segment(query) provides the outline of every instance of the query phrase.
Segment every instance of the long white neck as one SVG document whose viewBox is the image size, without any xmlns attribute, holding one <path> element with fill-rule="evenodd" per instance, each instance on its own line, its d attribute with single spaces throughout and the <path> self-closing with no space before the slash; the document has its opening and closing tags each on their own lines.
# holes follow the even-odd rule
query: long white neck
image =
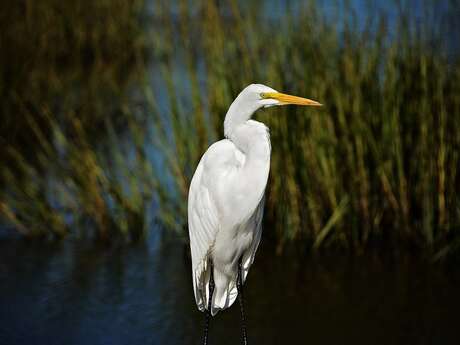
<svg viewBox="0 0 460 345">
<path fill-rule="evenodd" d="M 251 164 L 255 161 L 260 161 L 264 162 L 269 161 L 270 158 L 271 148 L 268 128 L 263 123 L 252 120 L 249 120 L 238 126 L 231 132 L 231 136 L 228 137 L 235 145 L 246 157 L 245 165 Z"/>
<path fill-rule="evenodd" d="M 231 138 L 236 129 L 241 125 L 245 124 L 260 107 L 256 102 L 251 101 L 244 97 L 243 93 L 240 93 L 230 106 L 225 117 L 224 124 L 224 133 L 227 138 Z"/>
<path fill-rule="evenodd" d="M 224 135 L 233 142 L 238 149 L 246 155 L 246 163 L 255 160 L 265 162 L 269 161 L 271 149 L 268 131 L 268 128 L 262 123 L 250 119 L 256 111 L 262 107 L 267 105 L 267 102 L 262 102 L 256 92 L 250 90 L 250 88 L 260 88 L 260 85 L 250 85 L 239 94 L 230 106 L 227 112 L 224 123 Z"/>
</svg>

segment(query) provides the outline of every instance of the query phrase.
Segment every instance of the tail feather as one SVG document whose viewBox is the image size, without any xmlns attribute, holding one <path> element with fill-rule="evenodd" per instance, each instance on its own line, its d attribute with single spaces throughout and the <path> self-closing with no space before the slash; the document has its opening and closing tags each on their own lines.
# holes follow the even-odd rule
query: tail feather
<svg viewBox="0 0 460 345">
<path fill-rule="evenodd" d="M 211 306 L 211 314 L 214 316 L 221 310 L 228 308 L 234 303 L 238 295 L 237 284 L 236 286 L 237 273 L 236 271 L 232 277 L 214 267 L 214 275 L 215 289 L 213 295 L 213 300 Z M 194 274 L 195 282 L 194 286 L 197 305 L 200 311 L 204 311 L 207 310 L 209 298 L 209 287 L 210 275 L 209 266 L 207 263 L 203 263 L 203 267 Z M 246 252 L 242 259 L 242 277 L 243 283 L 245 282 L 249 269 L 253 261 L 253 256 L 250 252 Z"/>
<path fill-rule="evenodd" d="M 233 279 L 224 273 L 220 271 L 215 269 L 214 274 L 215 285 L 215 289 L 212 303 L 211 314 L 214 316 L 219 311 L 227 308 L 231 306 L 234 302 L 236 298 L 238 293 L 235 282 L 235 279 Z"/>
</svg>

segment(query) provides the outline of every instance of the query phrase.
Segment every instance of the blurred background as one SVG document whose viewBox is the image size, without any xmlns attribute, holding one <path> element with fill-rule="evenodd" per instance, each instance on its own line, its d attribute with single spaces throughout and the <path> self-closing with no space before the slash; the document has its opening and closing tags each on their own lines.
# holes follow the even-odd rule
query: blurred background
<svg viewBox="0 0 460 345">
<path fill-rule="evenodd" d="M 250 343 L 333 344 L 457 344 L 460 278 L 459 265 L 460 237 L 460 5 L 458 1 L 373 0 L 283 1 L 193 0 L 82 0 L 74 2 L 21 0 L 3 6 L 0 17 L 0 344 L 200 344 L 204 316 L 195 308 L 190 270 L 186 212 L 188 185 L 198 161 L 210 143 L 223 137 L 223 121 L 227 108 L 242 88 L 255 81 L 282 91 L 314 99 L 325 105 L 320 111 L 284 107 L 259 111 L 255 118 L 270 126 L 273 151 L 262 242 L 246 286 L 249 339 Z M 235 344 L 240 340 L 238 311 L 236 306 L 212 319 L 210 343 Z"/>
</svg>

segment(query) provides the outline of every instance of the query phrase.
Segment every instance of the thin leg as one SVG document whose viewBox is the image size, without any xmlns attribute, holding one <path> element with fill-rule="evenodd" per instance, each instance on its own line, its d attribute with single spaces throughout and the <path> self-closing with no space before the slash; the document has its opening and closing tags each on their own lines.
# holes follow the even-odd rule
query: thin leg
<svg viewBox="0 0 460 345">
<path fill-rule="evenodd" d="M 242 269 L 241 260 L 240 258 L 238 265 L 238 270 L 237 287 L 239 300 L 241 315 L 241 323 L 242 335 L 243 345 L 247 345 L 248 344 L 247 337 L 246 326 L 244 310 L 243 286 L 242 277 Z"/>
<path fill-rule="evenodd" d="M 204 338 L 203 343 L 206 345 L 208 344 L 208 334 L 211 315 L 212 298 L 215 286 L 214 282 L 213 273 L 213 264 L 211 259 L 209 259 L 210 271 L 209 292 L 209 296 L 208 305 L 207 309 L 205 313 L 205 319 Z"/>
</svg>

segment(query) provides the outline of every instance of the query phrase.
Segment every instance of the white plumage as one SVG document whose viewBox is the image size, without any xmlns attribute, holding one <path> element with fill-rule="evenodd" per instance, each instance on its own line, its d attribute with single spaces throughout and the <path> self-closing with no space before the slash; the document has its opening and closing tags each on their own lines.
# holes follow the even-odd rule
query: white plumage
<svg viewBox="0 0 460 345">
<path fill-rule="evenodd" d="M 227 112 L 224 124 L 226 138 L 211 145 L 202 157 L 194 174 L 190 187 L 188 201 L 188 217 L 192 264 L 192 273 L 195 297 L 199 310 L 204 311 L 208 305 L 209 291 L 208 287 L 210 275 L 208 258 L 213 261 L 215 289 L 211 306 L 212 315 L 232 305 L 238 295 L 236 284 L 239 258 L 242 263 L 242 279 L 244 283 L 255 255 L 261 236 L 265 189 L 269 173 L 271 148 L 268 129 L 264 124 L 250 119 L 254 112 L 262 107 L 285 104 L 319 105 L 319 103 L 298 97 L 282 94 L 264 85 L 252 84 L 245 88 L 234 101 Z"/>
</svg>

